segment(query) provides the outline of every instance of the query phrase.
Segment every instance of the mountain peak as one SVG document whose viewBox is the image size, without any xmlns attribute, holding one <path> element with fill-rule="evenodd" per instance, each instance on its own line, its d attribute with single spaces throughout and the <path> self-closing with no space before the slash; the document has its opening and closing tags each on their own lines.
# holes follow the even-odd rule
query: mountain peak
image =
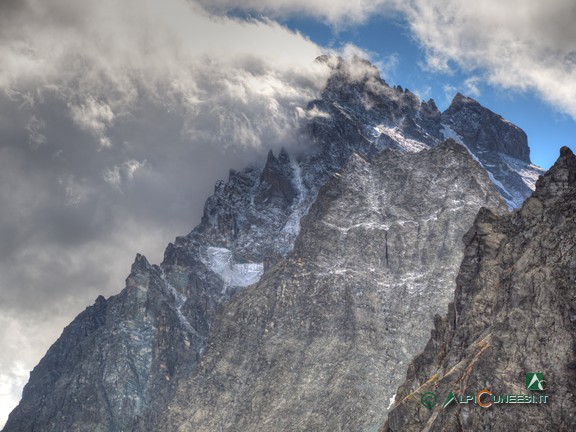
<svg viewBox="0 0 576 432">
<path fill-rule="evenodd" d="M 573 155 L 573 154 L 572 150 L 568 147 L 567 146 L 563 146 L 560 150 L 560 156 L 563 157 L 568 157 Z"/>
<path fill-rule="evenodd" d="M 450 105 L 450 106 L 455 105 L 460 105 L 466 103 L 477 105 L 481 105 L 476 100 L 470 97 L 466 96 L 459 92 L 457 92 L 452 101 Z"/>
<path fill-rule="evenodd" d="M 267 160 L 266 164 L 268 165 L 270 164 L 274 164 L 278 162 L 277 158 L 275 157 L 272 149 L 271 148 L 268 152 L 267 156 Z"/>
<path fill-rule="evenodd" d="M 150 265 L 147 259 L 143 254 L 137 253 L 135 259 L 135 260 L 132 266 L 132 272 L 143 271 L 147 271 L 150 267 Z"/>
<path fill-rule="evenodd" d="M 552 167 L 542 176 L 541 175 L 536 184 L 536 189 L 534 193 L 534 197 L 543 198 L 555 197 L 562 193 L 566 188 L 573 187 L 576 183 L 576 157 L 570 148 L 565 146 L 560 149 L 560 156 Z"/>
<path fill-rule="evenodd" d="M 526 163 L 530 163 L 530 151 L 528 146 L 527 137 L 523 130 L 503 118 L 499 115 L 484 107 L 477 101 L 461 94 L 457 93 L 448 108 L 442 114 L 442 123 L 447 125 L 464 139 L 471 151 L 475 154 L 485 152 L 496 152 L 505 154 Z"/>
</svg>

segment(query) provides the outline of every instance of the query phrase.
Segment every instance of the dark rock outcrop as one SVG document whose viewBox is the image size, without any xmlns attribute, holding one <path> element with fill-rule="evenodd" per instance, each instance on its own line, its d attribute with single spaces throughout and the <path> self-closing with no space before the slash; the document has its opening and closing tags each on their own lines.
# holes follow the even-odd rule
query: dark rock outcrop
<svg viewBox="0 0 576 432">
<path fill-rule="evenodd" d="M 448 108 L 442 114 L 442 121 L 448 125 L 465 140 L 467 145 L 473 153 L 485 152 L 502 153 L 528 163 L 530 162 L 529 149 L 526 134 L 519 128 L 481 105 L 473 99 L 457 93 Z"/>
<path fill-rule="evenodd" d="M 384 431 L 456 431 L 479 430 L 572 431 L 576 429 L 576 158 L 568 148 L 563 148 L 557 162 L 537 183 L 536 190 L 518 211 L 506 216 L 497 216 L 484 208 L 465 237 L 466 249 L 458 277 L 455 297 L 445 318 L 437 317 L 435 328 L 425 350 L 410 365 L 406 380 L 400 388 Z M 486 408 L 473 404 L 452 403 L 443 408 L 442 403 L 450 393 L 475 395 L 482 389 L 488 390 L 499 403 Z M 545 381 L 544 391 L 530 391 L 526 385 L 526 373 L 543 372 Z M 532 401 L 543 402 L 542 396 L 547 395 L 547 403 L 529 404 L 505 404 L 500 398 L 504 395 L 529 395 Z M 420 397 L 427 392 L 437 393 L 439 405 L 430 410 L 421 405 Z M 480 403 L 488 404 L 492 398 L 486 393 Z"/>
<path fill-rule="evenodd" d="M 529 150 L 526 134 L 519 128 L 481 105 L 476 101 L 458 93 L 447 110 L 442 113 L 441 118 L 443 134 L 446 138 L 451 137 L 465 145 L 484 167 L 488 171 L 493 182 L 508 204 L 510 209 L 518 208 L 531 193 L 539 175 L 543 174 L 542 170 L 530 163 Z"/>
<path fill-rule="evenodd" d="M 260 188 L 254 198 L 255 205 L 262 211 L 266 211 L 269 207 L 269 200 L 276 201 L 272 207 L 286 210 L 290 208 L 299 193 L 292 180 L 294 175 L 289 156 L 285 149 L 282 149 L 277 159 L 271 150 L 268 154 L 267 161 L 260 176 Z"/>
</svg>

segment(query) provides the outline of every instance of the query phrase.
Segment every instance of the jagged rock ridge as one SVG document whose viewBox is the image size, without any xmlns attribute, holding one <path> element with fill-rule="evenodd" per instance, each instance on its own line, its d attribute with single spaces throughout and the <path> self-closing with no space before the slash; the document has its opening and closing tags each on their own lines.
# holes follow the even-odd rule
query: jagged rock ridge
<svg viewBox="0 0 576 432">
<path fill-rule="evenodd" d="M 316 118 L 312 125 L 313 135 L 326 137 L 326 141 L 340 143 L 343 137 L 347 142 L 359 142 L 362 153 L 369 154 L 379 148 L 395 148 L 405 151 L 416 151 L 434 146 L 446 139 L 451 138 L 464 145 L 487 171 L 491 179 L 511 209 L 519 207 L 532 191 L 539 175 L 543 174 L 543 170 L 531 164 L 527 137 L 521 129 L 471 99 L 458 93 L 447 110 L 441 113 L 431 98 L 428 102 L 420 102 L 412 92 L 399 86 L 391 88 L 379 76 L 377 69 L 371 65 L 329 60 L 325 59 L 335 70 L 320 100 L 311 102 L 308 108 L 311 112 L 327 114 Z"/>
<path fill-rule="evenodd" d="M 576 431 L 576 220 L 576 156 L 565 146 L 557 162 L 538 182 L 534 193 L 516 213 L 499 217 L 483 208 L 465 238 L 466 248 L 458 277 L 455 298 L 444 318 L 437 317 L 434 330 L 426 348 L 410 365 L 406 380 L 399 390 L 397 400 L 383 431 L 452 431 L 481 430 Z M 497 404 L 486 409 L 478 406 L 453 403 L 444 408 L 440 402 L 432 411 L 420 405 L 420 396 L 428 391 L 437 392 L 441 403 L 451 390 L 461 394 L 474 394 L 485 388 L 495 395 L 536 395 L 538 402 L 542 393 L 548 396 L 547 404 Z M 544 392 L 526 390 L 525 373 L 542 372 L 546 383 Z M 484 403 L 488 403 L 490 396 L 484 396 Z"/>
</svg>

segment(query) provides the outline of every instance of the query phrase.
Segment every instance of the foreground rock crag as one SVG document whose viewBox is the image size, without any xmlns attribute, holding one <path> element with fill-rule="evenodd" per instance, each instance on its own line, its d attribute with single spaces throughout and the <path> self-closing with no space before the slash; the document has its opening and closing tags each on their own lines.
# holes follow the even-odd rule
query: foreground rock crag
<svg viewBox="0 0 576 432">
<path fill-rule="evenodd" d="M 454 299 L 445 318 L 437 317 L 435 328 L 425 350 L 410 365 L 405 383 L 401 386 L 384 431 L 456 431 L 479 430 L 576 431 L 576 158 L 565 146 L 556 164 L 537 182 L 536 191 L 517 212 L 507 216 L 497 216 L 484 208 L 465 237 L 466 247 Z M 450 393 L 475 395 L 484 388 L 494 395 L 531 395 L 539 402 L 547 394 L 547 404 L 495 404 L 485 409 L 476 404 L 443 403 Z M 526 373 L 541 372 L 545 381 L 541 391 L 527 390 Z M 423 406 L 421 398 L 427 391 L 438 394 L 438 405 L 431 410 Z M 481 402 L 485 404 L 492 399 L 485 394 Z M 496 396 L 491 400 L 502 401 Z"/>
</svg>

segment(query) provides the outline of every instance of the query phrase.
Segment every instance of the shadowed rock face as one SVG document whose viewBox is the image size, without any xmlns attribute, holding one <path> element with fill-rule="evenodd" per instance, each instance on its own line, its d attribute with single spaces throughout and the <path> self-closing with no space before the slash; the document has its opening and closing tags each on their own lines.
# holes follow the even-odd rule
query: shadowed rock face
<svg viewBox="0 0 576 432">
<path fill-rule="evenodd" d="M 426 348 L 410 365 L 406 380 L 399 390 L 396 402 L 383 431 L 454 431 L 481 430 L 576 431 L 576 158 L 568 148 L 564 147 L 557 162 L 538 182 L 534 193 L 516 213 L 499 217 L 484 208 L 465 237 L 466 248 L 458 277 L 454 301 L 444 318 L 437 317 L 434 330 Z M 421 395 L 428 391 L 437 392 L 441 403 L 449 392 L 475 394 L 479 390 L 488 389 L 495 395 L 541 394 L 525 389 L 526 372 L 543 372 L 546 383 L 547 404 L 501 404 L 485 409 L 477 405 L 451 404 L 444 409 L 439 405 L 431 411 L 419 404 Z"/>
<path fill-rule="evenodd" d="M 441 120 L 444 136 L 453 138 L 465 145 L 473 155 L 477 158 L 490 174 L 491 178 L 498 190 L 507 202 L 510 209 L 518 208 L 531 193 L 538 177 L 544 171 L 530 163 L 529 150 L 526 134 L 519 128 L 481 105 L 476 101 L 458 93 L 447 110 L 442 113 Z"/>
<path fill-rule="evenodd" d="M 442 113 L 442 121 L 451 126 L 454 131 L 464 138 L 470 149 L 475 153 L 486 151 L 505 154 L 525 162 L 530 162 L 530 151 L 528 146 L 526 134 L 518 127 L 506 121 L 500 116 L 485 108 L 476 101 L 461 94 L 457 93 L 447 110 Z"/>
<path fill-rule="evenodd" d="M 403 154 L 387 150 L 370 162 L 355 154 L 341 173 L 330 180 L 303 221 L 301 231 L 293 252 L 264 276 L 260 283 L 241 292 L 216 315 L 207 352 L 197 373 L 188 381 L 181 381 L 165 419 L 158 424 L 159 430 L 230 431 L 357 431 L 376 427 L 383 422 L 391 398 L 404 373 L 408 358 L 423 349 L 434 314 L 446 307 L 453 291 L 454 278 L 461 258 L 461 240 L 481 205 L 505 211 L 505 206 L 485 173 L 463 147 L 453 142 L 447 142 L 432 150 Z"/>
</svg>

